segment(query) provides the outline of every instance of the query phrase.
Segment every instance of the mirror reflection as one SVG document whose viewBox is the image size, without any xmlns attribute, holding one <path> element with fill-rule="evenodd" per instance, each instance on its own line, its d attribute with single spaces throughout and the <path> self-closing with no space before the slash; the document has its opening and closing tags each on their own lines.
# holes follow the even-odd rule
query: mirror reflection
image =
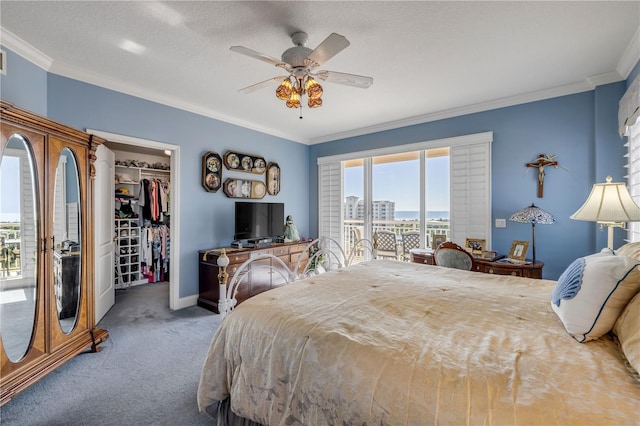
<svg viewBox="0 0 640 426">
<path fill-rule="evenodd" d="M 54 205 L 54 220 L 53 225 L 55 248 L 53 253 L 54 285 L 58 318 L 62 330 L 66 335 L 72 330 L 77 318 L 80 285 L 81 263 L 81 220 L 79 207 L 80 197 L 78 170 L 74 155 L 70 149 L 64 148 L 59 158 L 55 180 Z"/>
<path fill-rule="evenodd" d="M 0 155 L 0 333 L 4 349 L 10 361 L 17 362 L 23 358 L 29 348 L 34 328 L 36 300 L 38 252 L 37 203 L 34 165 L 32 156 L 28 146 L 28 141 L 16 133 L 10 137 Z"/>
</svg>

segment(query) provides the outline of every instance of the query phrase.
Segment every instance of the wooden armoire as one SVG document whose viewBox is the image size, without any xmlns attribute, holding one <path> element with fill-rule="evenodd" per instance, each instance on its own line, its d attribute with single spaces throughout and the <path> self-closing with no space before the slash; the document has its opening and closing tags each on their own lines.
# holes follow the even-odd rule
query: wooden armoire
<svg viewBox="0 0 640 426">
<path fill-rule="evenodd" d="M 108 332 L 96 327 L 94 309 L 94 252 L 93 195 L 95 150 L 104 140 L 17 107 L 0 99 L 0 181 L 1 185 L 0 220 L 0 405 L 4 405 L 18 393 L 81 352 L 99 350 L 98 345 L 108 338 Z"/>
</svg>

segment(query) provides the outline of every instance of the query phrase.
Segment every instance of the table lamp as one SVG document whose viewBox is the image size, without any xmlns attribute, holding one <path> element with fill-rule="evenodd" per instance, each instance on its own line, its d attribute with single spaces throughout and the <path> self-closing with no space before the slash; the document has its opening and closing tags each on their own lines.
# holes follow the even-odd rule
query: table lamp
<svg viewBox="0 0 640 426">
<path fill-rule="evenodd" d="M 535 238 L 535 224 L 552 224 L 557 222 L 553 215 L 536 206 L 532 202 L 531 206 L 526 207 L 513 214 L 508 220 L 521 223 L 530 223 L 532 226 L 532 255 L 533 265 L 536 261 Z"/>
<path fill-rule="evenodd" d="M 633 200 L 624 183 L 612 183 L 611 175 L 606 177 L 606 183 L 600 183 L 594 184 L 591 192 L 585 203 L 569 218 L 577 220 L 592 221 L 600 224 L 600 230 L 603 230 L 604 226 L 608 226 L 608 248 L 613 249 L 613 228 L 618 227 L 623 228 L 626 222 L 635 221 L 640 221 L 640 208 Z"/>
</svg>

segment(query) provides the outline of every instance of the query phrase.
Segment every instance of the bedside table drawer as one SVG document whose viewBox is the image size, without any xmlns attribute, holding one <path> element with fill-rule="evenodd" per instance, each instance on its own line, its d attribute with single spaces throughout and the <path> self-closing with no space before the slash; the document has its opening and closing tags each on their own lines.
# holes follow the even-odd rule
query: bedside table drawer
<svg viewBox="0 0 640 426">
<path fill-rule="evenodd" d="M 519 276 L 523 276 L 523 272 L 522 269 L 510 268 L 503 268 L 491 265 L 484 266 L 484 272 L 490 274 L 502 275 Z"/>
</svg>

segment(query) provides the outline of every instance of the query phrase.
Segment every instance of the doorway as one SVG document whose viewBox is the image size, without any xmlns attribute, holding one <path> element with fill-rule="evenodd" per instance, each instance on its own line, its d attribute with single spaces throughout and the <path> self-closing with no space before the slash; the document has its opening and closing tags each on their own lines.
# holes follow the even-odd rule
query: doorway
<svg viewBox="0 0 640 426">
<path fill-rule="evenodd" d="M 170 202 L 168 207 L 171 224 L 169 231 L 170 248 L 169 253 L 169 309 L 176 310 L 191 305 L 188 300 L 181 300 L 179 296 L 179 278 L 180 266 L 179 257 L 180 225 L 180 196 L 179 192 L 180 166 L 180 147 L 176 145 L 126 136 L 95 130 L 87 129 L 88 133 L 98 136 L 107 140 L 105 146 L 112 150 L 129 152 L 133 154 L 150 155 L 169 158 L 170 175 L 169 180 Z M 96 175 L 96 185 L 98 188 L 101 176 Z M 113 220 L 113 212 L 106 216 Z"/>
</svg>

